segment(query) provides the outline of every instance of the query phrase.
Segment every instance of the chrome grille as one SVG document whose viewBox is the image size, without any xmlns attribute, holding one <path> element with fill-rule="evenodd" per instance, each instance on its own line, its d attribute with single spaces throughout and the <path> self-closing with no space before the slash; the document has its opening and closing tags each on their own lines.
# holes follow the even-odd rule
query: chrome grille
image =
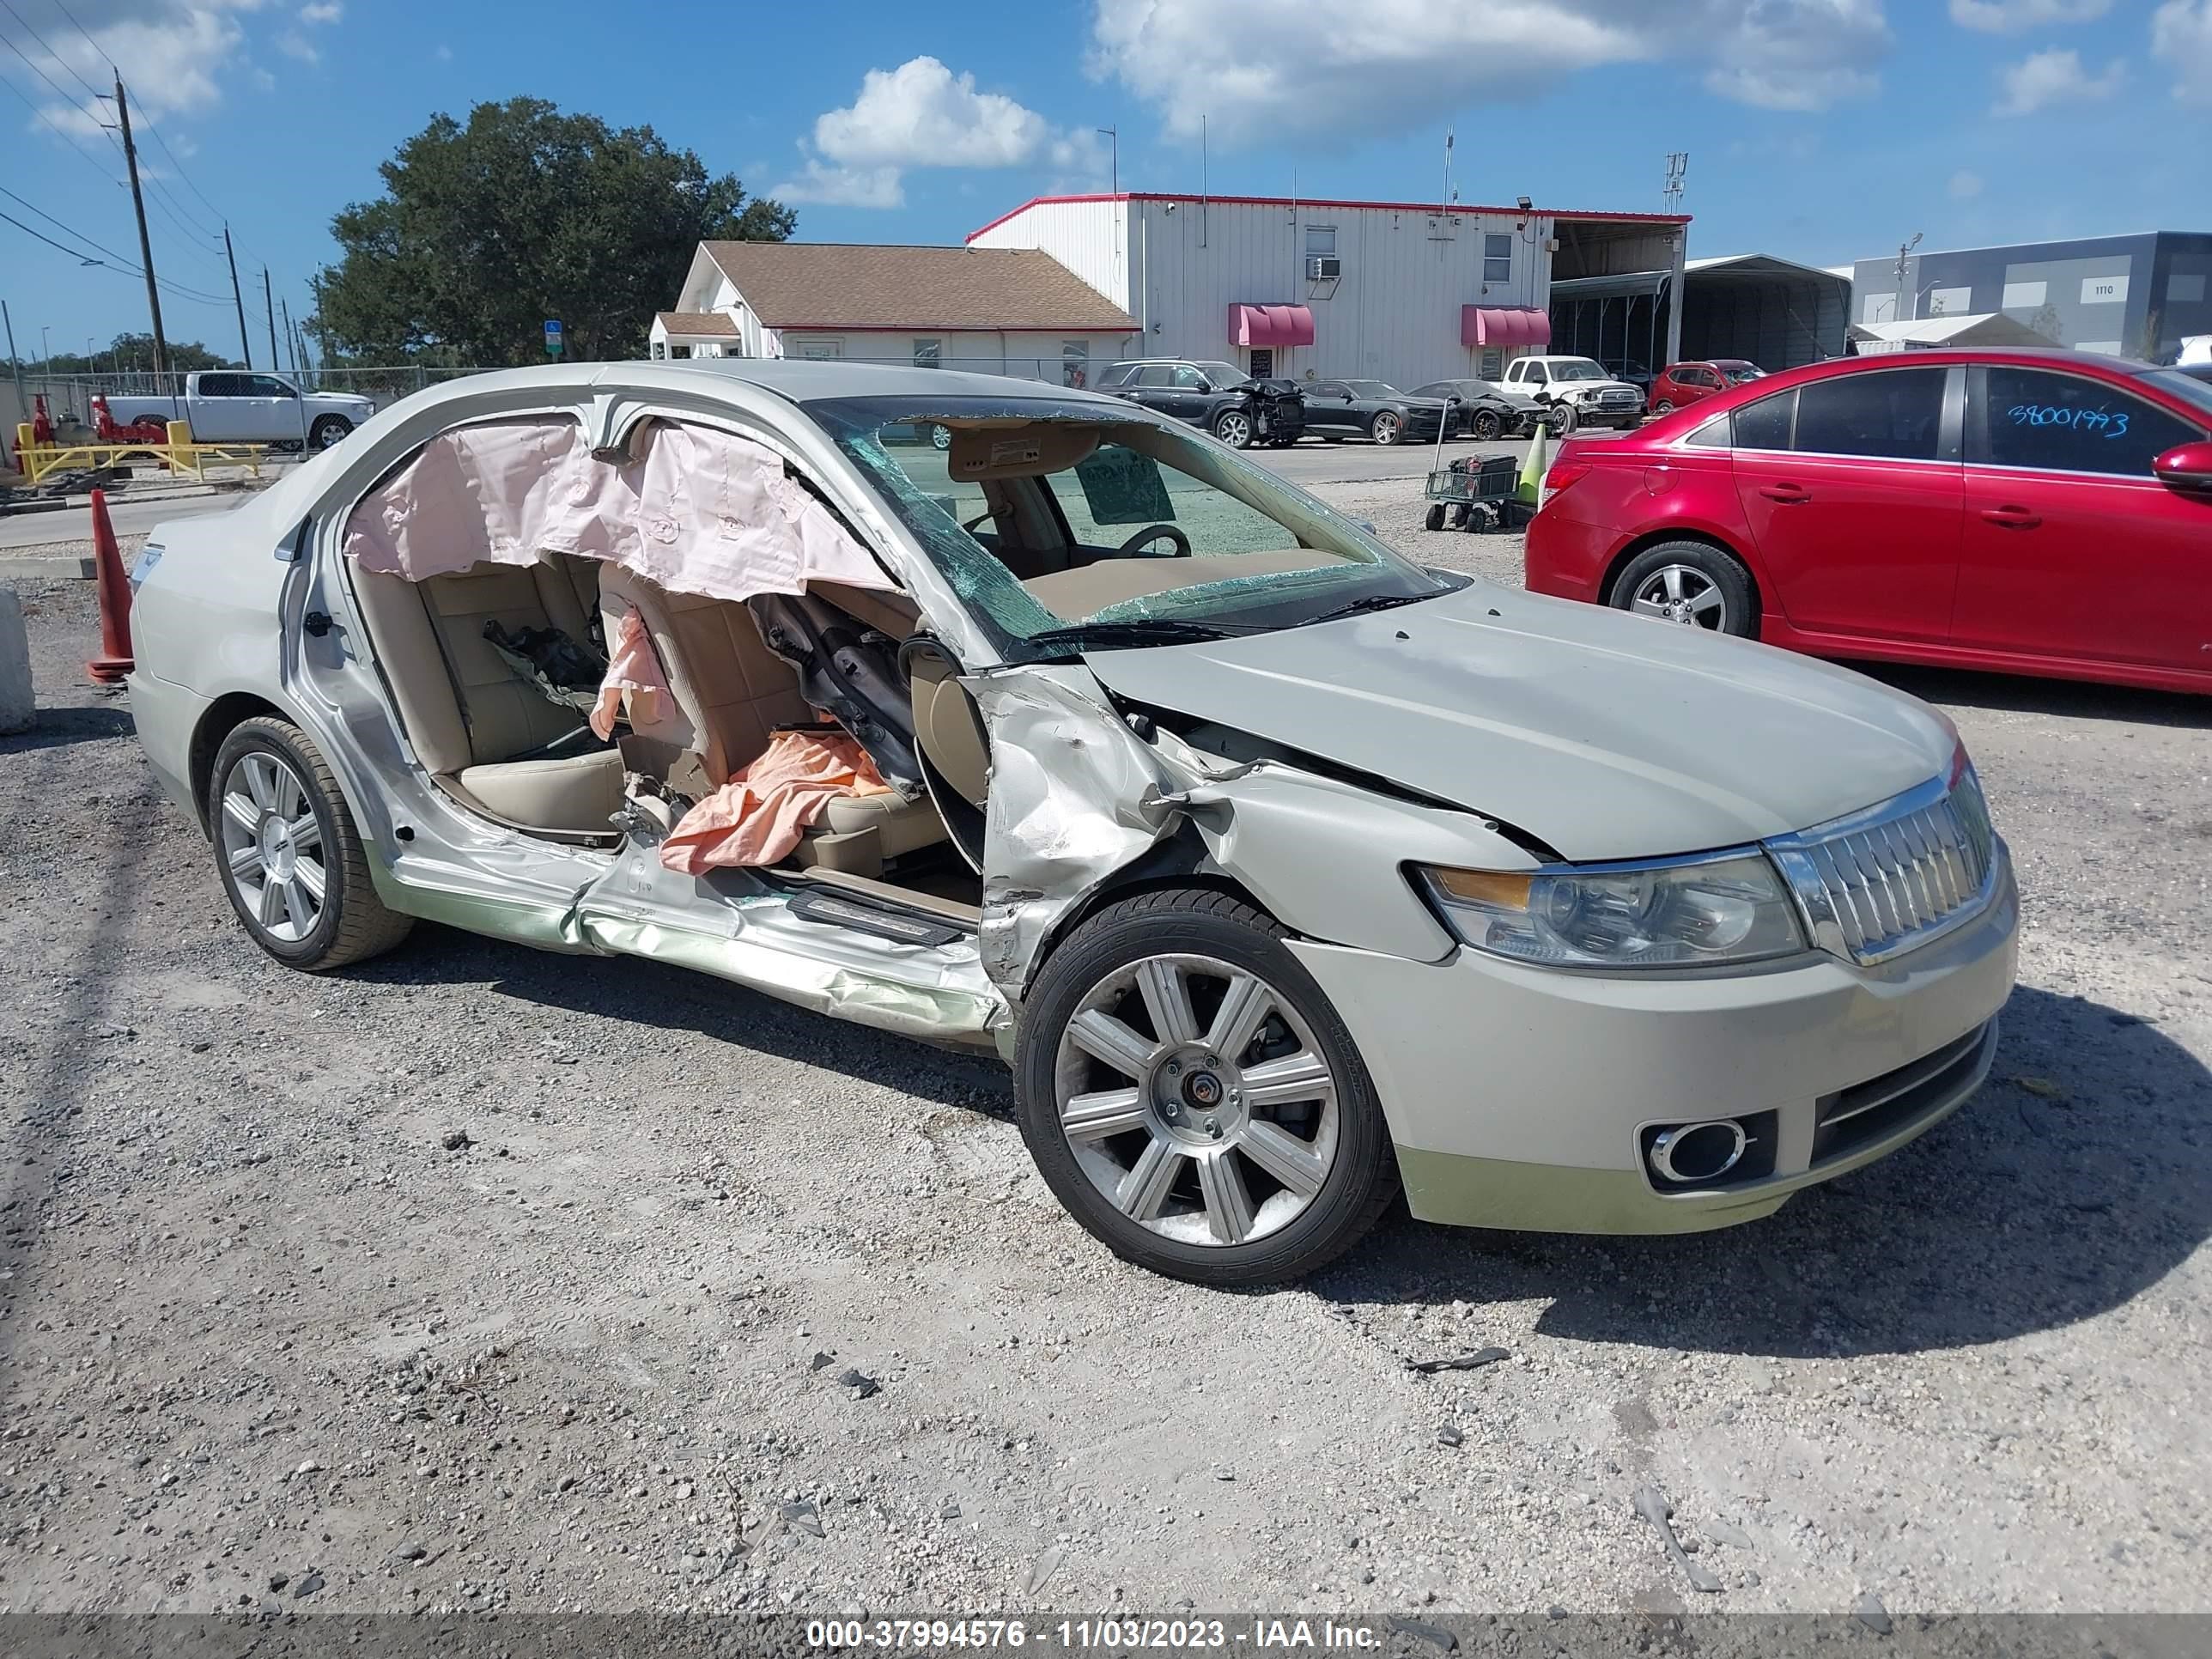
<svg viewBox="0 0 2212 1659">
<path fill-rule="evenodd" d="M 1977 780 L 1968 767 L 1953 786 L 1938 780 L 1857 814 L 1765 843 L 1790 886 L 1815 943 L 1834 954 L 1870 965 L 1923 944 L 1968 920 L 1983 908 L 1995 890 L 1999 852 Z"/>
</svg>

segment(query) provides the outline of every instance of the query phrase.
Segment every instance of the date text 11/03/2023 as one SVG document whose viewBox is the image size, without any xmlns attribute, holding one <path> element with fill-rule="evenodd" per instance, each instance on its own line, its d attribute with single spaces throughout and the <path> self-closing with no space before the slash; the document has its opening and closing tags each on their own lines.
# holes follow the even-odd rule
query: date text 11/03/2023
<svg viewBox="0 0 2212 1659">
<path fill-rule="evenodd" d="M 998 1619 L 810 1620 L 805 1632 L 808 1646 L 822 1650 L 935 1651 L 963 1649 L 1040 1649 L 1073 1652 L 1181 1651 L 1206 1650 L 1364 1651 L 1380 1650 L 1387 1639 L 1382 1631 L 1365 1624 L 1297 1617 L 1242 1619 L 1112 1617 L 1042 1621 Z"/>
</svg>

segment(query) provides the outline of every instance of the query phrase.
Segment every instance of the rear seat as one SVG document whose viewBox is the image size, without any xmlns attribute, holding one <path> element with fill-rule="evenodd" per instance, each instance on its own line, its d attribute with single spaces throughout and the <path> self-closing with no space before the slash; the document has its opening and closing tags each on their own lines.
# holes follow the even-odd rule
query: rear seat
<svg viewBox="0 0 2212 1659">
<path fill-rule="evenodd" d="M 564 561 L 521 567 L 486 563 L 415 584 L 391 574 L 355 569 L 355 589 L 408 736 L 421 763 L 443 788 L 471 808 L 513 826 L 566 836 L 615 834 L 609 819 L 623 804 L 622 758 L 612 747 L 562 759 L 519 759 L 556 743 L 584 725 L 581 715 L 554 703 L 519 678 L 482 635 L 485 622 L 496 619 L 506 629 L 553 627 L 581 641 L 588 635 L 581 595 L 592 590 L 590 572 L 570 572 Z"/>
<path fill-rule="evenodd" d="M 619 566 L 608 565 L 601 574 L 601 620 L 608 640 L 614 640 L 626 605 L 635 606 L 645 621 L 676 704 L 647 725 L 632 721 L 635 735 L 676 757 L 690 756 L 708 787 L 719 787 L 763 751 L 777 728 L 812 723 L 817 716 L 802 695 L 796 671 L 769 651 L 742 603 L 671 592 Z M 890 794 L 832 799 L 793 856 L 793 861 L 867 876 L 880 875 L 884 862 L 945 840 L 944 823 L 927 799 L 911 802 Z M 899 595 L 878 594 L 860 618 L 871 626 L 913 631 L 912 607 Z M 838 589 L 835 602 L 843 606 L 853 590 Z"/>
</svg>

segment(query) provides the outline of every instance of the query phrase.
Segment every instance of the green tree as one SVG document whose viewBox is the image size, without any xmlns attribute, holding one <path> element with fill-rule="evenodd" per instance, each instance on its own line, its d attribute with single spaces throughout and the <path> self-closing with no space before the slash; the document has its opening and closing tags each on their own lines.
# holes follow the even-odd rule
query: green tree
<svg viewBox="0 0 2212 1659">
<path fill-rule="evenodd" d="M 125 333 L 115 336 L 109 345 L 88 358 L 83 354 L 56 353 L 49 364 L 25 359 L 22 368 L 27 374 L 76 375 L 126 370 L 150 371 L 155 364 L 151 333 Z M 236 361 L 218 355 L 200 343 L 171 341 L 167 343 L 171 369 L 181 372 L 239 367 Z"/>
<path fill-rule="evenodd" d="M 331 225 L 344 257 L 316 276 L 317 322 L 334 363 L 410 361 L 492 366 L 541 360 L 544 319 L 562 320 L 568 355 L 586 360 L 643 356 L 653 313 L 673 302 L 697 243 L 703 239 L 785 240 L 795 216 L 776 202 L 749 198 L 733 175 L 710 176 L 694 152 L 671 149 L 648 126 L 614 130 L 595 116 L 565 114 L 543 99 L 477 105 L 464 125 L 441 112 L 381 167 L 386 195 L 343 210 Z"/>
</svg>

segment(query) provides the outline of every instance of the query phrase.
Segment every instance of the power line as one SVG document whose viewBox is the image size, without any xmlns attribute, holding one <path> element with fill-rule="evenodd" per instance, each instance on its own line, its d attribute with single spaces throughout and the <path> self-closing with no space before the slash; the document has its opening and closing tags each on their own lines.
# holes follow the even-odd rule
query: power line
<svg viewBox="0 0 2212 1659">
<path fill-rule="evenodd" d="M 95 125 L 104 126 L 96 115 L 86 111 L 75 96 L 56 82 L 33 60 L 22 52 L 19 46 L 4 35 L 0 35 L 0 44 L 4 44 L 65 101 L 76 112 L 87 114 Z M 9 0 L 0 0 L 0 5 L 5 5 L 11 14 L 15 11 L 12 4 L 9 4 Z M 94 95 L 96 100 L 100 94 L 94 92 Z M 36 37 L 35 31 L 32 31 L 34 40 Z M 17 21 L 21 21 L 20 14 Z M 64 68 L 69 67 L 64 64 Z"/>
<path fill-rule="evenodd" d="M 4 7 L 18 23 L 53 61 L 59 64 L 83 86 L 88 93 L 97 100 L 102 94 L 95 88 L 59 54 L 16 9 L 11 0 L 0 0 L 0 7 Z"/>
<path fill-rule="evenodd" d="M 9 215 L 0 214 L 0 217 L 50 246 L 70 254 L 85 264 L 111 270 L 128 276 L 143 278 L 143 268 L 51 215 L 12 191 L 0 186 L 0 192 L 76 240 L 109 257 L 105 259 L 88 258 L 82 249 L 67 246 Z M 221 295 L 213 295 L 165 278 L 158 280 L 162 289 L 186 299 L 205 304 L 229 304 Z"/>
<path fill-rule="evenodd" d="M 197 185 L 152 121 L 142 116 L 142 123 L 175 169 L 178 176 L 215 217 L 218 222 L 227 222 L 227 217 Z"/>
<path fill-rule="evenodd" d="M 0 85 L 4 85 L 44 124 L 105 177 L 112 184 L 122 189 L 122 182 L 106 173 L 104 165 L 90 152 L 85 149 L 69 132 L 56 123 L 11 81 L 0 76 Z"/>
<path fill-rule="evenodd" d="M 4 196 L 70 236 L 131 268 L 131 274 L 138 274 L 137 268 L 131 264 L 127 258 L 107 247 L 40 208 L 31 202 L 3 186 L 0 186 L 0 196 Z"/>
</svg>

